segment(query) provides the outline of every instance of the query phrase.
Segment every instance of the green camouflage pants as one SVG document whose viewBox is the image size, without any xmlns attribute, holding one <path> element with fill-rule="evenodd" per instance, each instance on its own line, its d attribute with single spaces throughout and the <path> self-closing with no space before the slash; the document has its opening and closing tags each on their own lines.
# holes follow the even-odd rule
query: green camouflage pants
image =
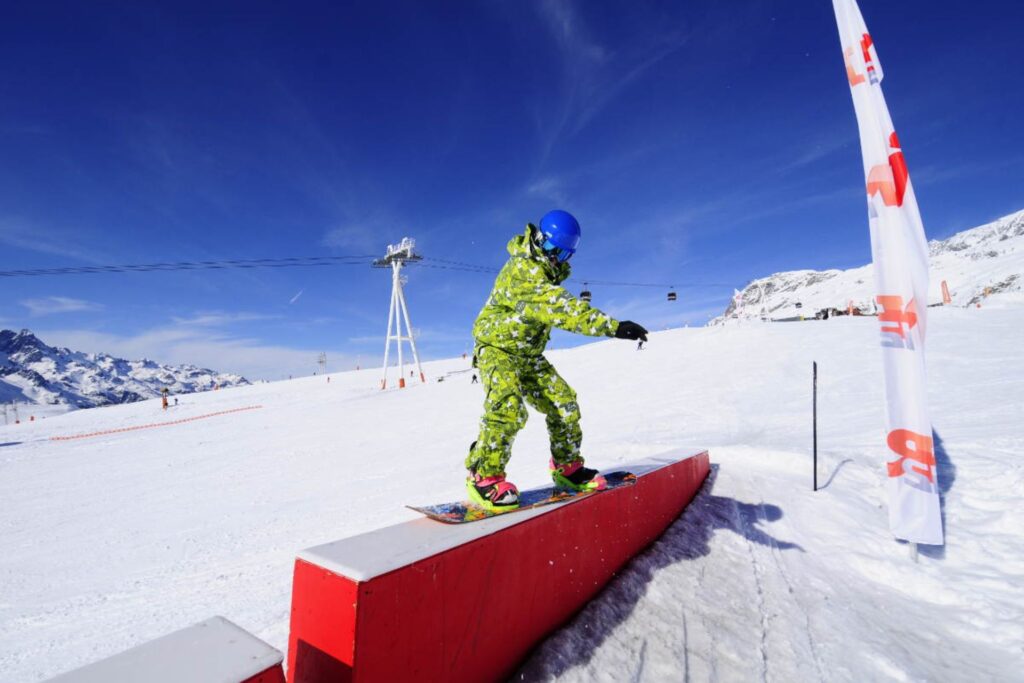
<svg viewBox="0 0 1024 683">
<path fill-rule="evenodd" d="M 486 395 L 480 432 L 475 446 L 466 459 L 466 467 L 484 476 L 502 475 L 511 456 L 512 444 L 518 432 L 524 427 L 528 417 L 526 403 L 545 415 L 550 439 L 551 454 L 556 463 L 563 464 L 579 458 L 582 439 L 579 410 L 575 393 L 543 356 L 528 357 L 508 354 L 494 347 L 478 348 L 476 357 Z"/>
</svg>

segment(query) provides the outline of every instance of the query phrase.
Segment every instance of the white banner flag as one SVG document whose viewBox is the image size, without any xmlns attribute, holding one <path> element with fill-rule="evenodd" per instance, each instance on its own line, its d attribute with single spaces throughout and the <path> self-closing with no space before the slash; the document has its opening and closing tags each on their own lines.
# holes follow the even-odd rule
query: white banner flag
<svg viewBox="0 0 1024 683">
<path fill-rule="evenodd" d="M 886 390 L 889 509 L 890 529 L 897 538 L 924 544 L 943 544 L 943 534 L 931 424 L 927 410 L 926 373 L 924 358 L 928 283 L 928 248 L 918 207 L 901 148 L 881 90 L 882 69 L 856 0 L 832 0 L 858 124 L 864 168 Z"/>
</svg>

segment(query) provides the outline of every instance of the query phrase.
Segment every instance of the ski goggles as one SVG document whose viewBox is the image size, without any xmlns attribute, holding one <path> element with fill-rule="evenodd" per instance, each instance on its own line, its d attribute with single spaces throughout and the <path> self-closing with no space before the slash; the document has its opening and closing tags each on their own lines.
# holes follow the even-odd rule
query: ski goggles
<svg viewBox="0 0 1024 683">
<path fill-rule="evenodd" d="M 567 249 L 559 247 L 553 243 L 549 238 L 542 245 L 542 249 L 546 255 L 553 257 L 559 262 L 566 262 L 572 257 L 575 252 L 575 249 Z"/>
</svg>

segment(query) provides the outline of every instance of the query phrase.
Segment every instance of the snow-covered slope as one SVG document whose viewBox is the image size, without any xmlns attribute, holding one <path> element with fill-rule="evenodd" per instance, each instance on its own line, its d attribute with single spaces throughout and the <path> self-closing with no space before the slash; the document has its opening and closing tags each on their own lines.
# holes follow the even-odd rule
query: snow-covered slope
<svg viewBox="0 0 1024 683">
<path fill-rule="evenodd" d="M 932 308 L 929 320 L 929 384 L 948 544 L 913 561 L 887 531 L 883 393 L 877 319 L 843 317 L 816 324 L 750 324 L 654 333 L 645 351 L 615 339 L 549 355 L 579 394 L 588 462 L 607 469 L 680 446 L 709 447 L 715 474 L 682 517 L 567 626 L 549 639 L 521 669 L 524 680 L 1018 681 L 1024 666 L 1024 460 L 1024 306 Z M 484 393 L 467 372 L 434 381 L 441 374 L 469 368 L 462 359 L 426 364 L 429 384 L 380 392 L 378 372 L 370 370 L 189 395 L 164 414 L 157 400 L 114 406 L 0 428 L 0 682 L 36 681 L 220 613 L 283 650 L 287 647 L 292 564 L 299 549 L 416 517 L 402 505 L 462 497 L 464 451 L 475 436 Z M 509 478 L 527 488 L 546 480 L 545 422 L 534 414 L 515 446 Z M 819 492 L 811 492 L 811 364 L 819 364 Z M 50 438 L 137 426 L 256 405 L 263 407 L 179 424 L 62 442 Z"/>
<path fill-rule="evenodd" d="M 942 302 L 942 282 L 946 281 L 953 305 L 974 305 L 992 296 L 1024 301 L 1024 210 L 987 224 L 961 232 L 945 240 L 930 242 L 930 281 L 929 304 Z M 873 312 L 874 284 L 871 264 L 854 269 L 817 271 L 803 270 L 779 273 L 753 281 L 743 289 L 740 305 L 733 301 L 722 315 L 709 324 L 720 324 L 737 320 L 765 317 L 775 319 L 814 316 L 815 312 L 829 308 L 846 310 L 850 303 L 867 313 Z"/>
<path fill-rule="evenodd" d="M 160 396 L 162 388 L 166 388 L 173 394 L 187 394 L 214 388 L 249 384 L 248 380 L 238 375 L 220 373 L 190 365 L 166 366 L 147 360 L 128 361 L 101 353 L 89 354 L 48 346 L 28 331 L 0 330 L 0 403 L 24 403 L 62 405 L 72 408 L 84 408 L 137 401 Z"/>
</svg>

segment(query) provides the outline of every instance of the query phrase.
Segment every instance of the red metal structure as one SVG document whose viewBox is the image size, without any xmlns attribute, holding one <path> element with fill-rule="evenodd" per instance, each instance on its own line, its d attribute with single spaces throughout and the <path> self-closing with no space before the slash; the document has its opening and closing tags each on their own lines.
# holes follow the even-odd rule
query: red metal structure
<svg viewBox="0 0 1024 683">
<path fill-rule="evenodd" d="M 288 662 L 288 683 L 399 681 L 469 681 L 506 678 L 534 645 L 585 605 L 629 560 L 658 537 L 694 497 L 710 469 L 708 452 L 696 450 L 622 467 L 638 474 L 637 484 L 575 499 L 570 502 L 452 527 L 424 518 L 305 550 L 295 564 Z M 486 607 L 496 604 L 505 606 L 498 614 Z"/>
</svg>

